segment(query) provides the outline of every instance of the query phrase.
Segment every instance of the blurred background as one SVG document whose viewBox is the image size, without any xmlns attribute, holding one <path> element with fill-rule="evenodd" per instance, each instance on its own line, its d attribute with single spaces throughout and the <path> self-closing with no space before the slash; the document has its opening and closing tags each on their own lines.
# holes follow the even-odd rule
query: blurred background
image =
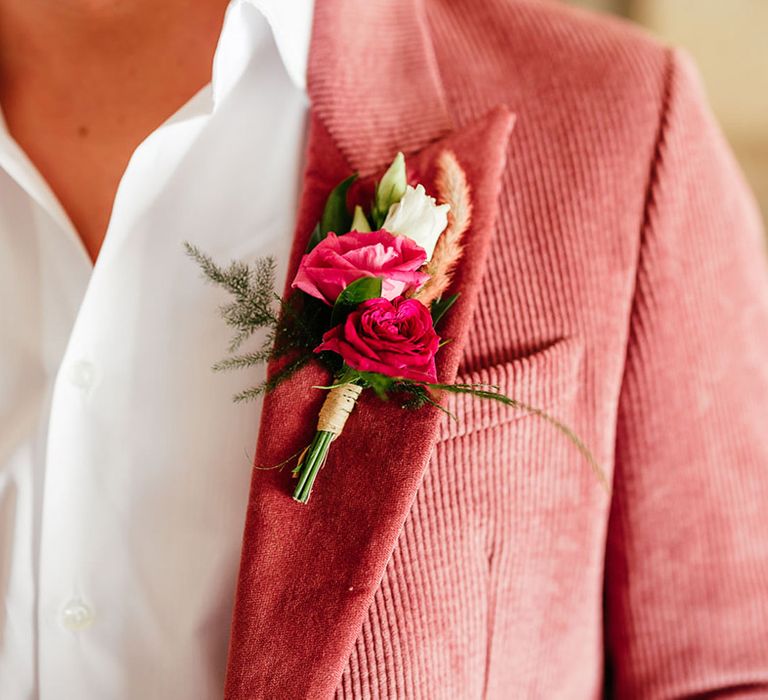
<svg viewBox="0 0 768 700">
<path fill-rule="evenodd" d="M 667 42 L 684 47 L 696 60 L 707 88 L 711 104 L 753 188 L 762 209 L 764 221 L 768 222 L 768 0 L 568 0 L 572 4 L 625 16 L 642 25 Z"/>
</svg>

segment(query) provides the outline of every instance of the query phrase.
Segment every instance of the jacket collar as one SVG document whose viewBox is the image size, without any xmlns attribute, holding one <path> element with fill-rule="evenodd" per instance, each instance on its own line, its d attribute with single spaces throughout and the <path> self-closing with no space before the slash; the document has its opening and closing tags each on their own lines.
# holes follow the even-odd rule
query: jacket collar
<svg viewBox="0 0 768 700">
<path fill-rule="evenodd" d="M 421 0 L 317 0 L 308 77 L 309 91 L 313 109 L 322 120 L 352 169 L 365 175 L 386 165 L 397 151 L 414 152 L 432 140 L 453 129 Z"/>
<path fill-rule="evenodd" d="M 308 506 L 293 502 L 290 470 L 254 470 L 231 635 L 226 698 L 319 698 L 332 697 L 429 462 L 442 413 L 429 407 L 413 412 L 364 394 L 333 449 Z M 438 355 L 438 376 L 442 382 L 454 380 L 476 300 L 496 217 L 497 201 L 513 115 L 501 106 L 477 121 L 452 130 L 424 19 L 416 0 L 318 0 L 309 69 L 312 111 L 306 170 L 288 277 L 290 282 L 329 190 L 355 168 L 365 174 L 380 171 L 399 149 L 404 151 L 417 178 L 431 188 L 436 154 L 449 147 L 466 171 L 473 194 L 473 221 L 456 283 L 462 295 L 445 320 L 441 335 L 453 339 Z M 324 393 L 311 388 L 329 382 L 322 369 L 310 364 L 266 396 L 255 461 L 260 467 L 278 464 L 310 441 Z"/>
</svg>

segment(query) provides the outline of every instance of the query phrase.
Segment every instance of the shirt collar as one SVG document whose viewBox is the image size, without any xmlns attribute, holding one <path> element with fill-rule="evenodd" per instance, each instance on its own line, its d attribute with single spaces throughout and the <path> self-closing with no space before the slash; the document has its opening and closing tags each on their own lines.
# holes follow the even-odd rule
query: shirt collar
<svg viewBox="0 0 768 700">
<path fill-rule="evenodd" d="M 230 0 L 214 57 L 211 82 L 167 120 L 166 125 L 210 114 L 240 78 L 256 48 L 270 33 L 288 77 L 295 87 L 306 94 L 306 80 L 315 0 Z M 9 143 L 21 154 L 9 135 L 0 108 L 0 168 L 4 165 L 4 147 Z"/>
<path fill-rule="evenodd" d="M 265 51 L 276 51 L 285 70 L 287 79 L 298 89 L 306 93 L 306 77 L 314 0 L 231 0 L 226 12 L 221 33 L 214 57 L 211 86 L 209 97 L 213 109 L 221 102 L 240 79 L 252 60 L 259 61 L 258 53 Z"/>
<path fill-rule="evenodd" d="M 289 76 L 296 86 L 306 92 L 306 76 L 311 35 L 314 0 L 244 0 L 258 9 L 264 16 L 271 30 L 283 63 Z"/>
<path fill-rule="evenodd" d="M 208 116 L 215 110 L 216 106 L 237 83 L 259 47 L 273 41 L 290 82 L 306 95 L 306 79 L 314 6 L 314 0 L 230 0 L 215 55 L 211 82 L 165 122 L 163 126 Z M 5 170 L 18 182 L 57 220 L 69 222 L 67 215 L 43 178 L 9 133 L 0 107 L 0 171 Z"/>
</svg>

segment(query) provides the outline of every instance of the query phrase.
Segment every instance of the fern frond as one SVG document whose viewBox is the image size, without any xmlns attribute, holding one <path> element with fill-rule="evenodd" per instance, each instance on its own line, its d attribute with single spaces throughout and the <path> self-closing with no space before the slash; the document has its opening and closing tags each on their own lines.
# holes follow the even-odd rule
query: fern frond
<svg viewBox="0 0 768 700">
<path fill-rule="evenodd" d="M 271 357 L 271 349 L 263 349 L 258 351 L 234 356 L 226 358 L 215 363 L 213 366 L 213 371 L 226 371 L 238 369 L 244 369 L 267 362 Z"/>
</svg>

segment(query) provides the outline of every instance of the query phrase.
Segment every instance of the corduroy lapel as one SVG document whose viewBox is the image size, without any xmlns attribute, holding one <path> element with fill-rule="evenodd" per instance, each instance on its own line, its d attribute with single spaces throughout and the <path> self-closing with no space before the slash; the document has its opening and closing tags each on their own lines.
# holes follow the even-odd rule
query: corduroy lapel
<svg viewBox="0 0 768 700">
<path fill-rule="evenodd" d="M 332 697 L 428 462 L 441 414 L 435 408 L 409 411 L 364 395 L 333 448 L 307 506 L 292 501 L 291 469 L 255 471 L 251 489 L 231 637 L 226 689 L 228 700 Z M 474 214 L 465 254 L 455 283 L 462 295 L 445 320 L 440 334 L 454 340 L 439 353 L 439 381 L 451 381 L 455 375 L 477 293 L 495 218 L 500 177 L 514 116 L 502 107 L 482 119 L 450 133 L 447 113 L 424 26 L 413 0 L 318 0 L 310 61 L 311 127 L 304 186 L 288 276 L 290 280 L 329 190 L 354 169 L 366 175 L 385 166 L 398 149 L 404 151 L 417 179 L 431 189 L 436 154 L 448 147 L 466 170 L 473 193 Z M 266 396 L 255 465 L 265 467 L 279 463 L 310 442 L 324 393 L 311 387 L 330 380 L 318 366 L 307 366 Z M 389 41 L 375 38 L 380 30 Z"/>
</svg>

